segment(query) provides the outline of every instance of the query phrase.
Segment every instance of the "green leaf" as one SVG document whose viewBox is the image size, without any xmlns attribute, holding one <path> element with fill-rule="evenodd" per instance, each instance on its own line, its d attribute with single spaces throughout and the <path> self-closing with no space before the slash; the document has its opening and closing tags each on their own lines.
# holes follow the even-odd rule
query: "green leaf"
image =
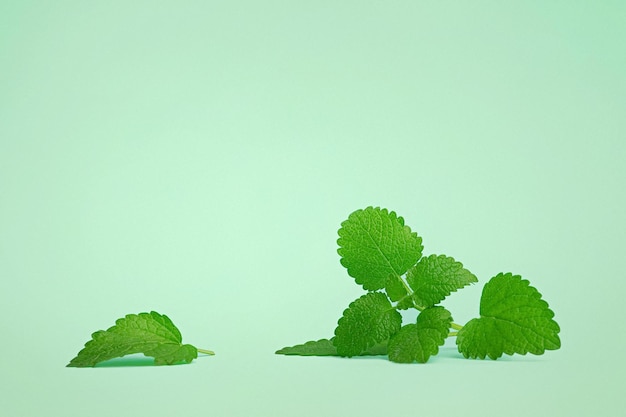
<svg viewBox="0 0 626 417">
<path fill-rule="evenodd" d="M 418 306 L 424 307 L 429 307 L 438 303 L 453 292 L 471 283 L 477 282 L 477 277 L 463 267 L 461 263 L 454 260 L 454 258 L 443 255 L 431 255 L 421 259 L 417 264 L 408 271 L 406 281 L 414 292 L 413 299 Z"/>
<path fill-rule="evenodd" d="M 397 302 L 396 308 L 401 310 L 405 310 L 410 308 L 414 308 L 415 306 L 411 296 L 408 292 L 400 276 L 390 275 L 387 280 L 385 286 L 385 291 L 392 302 Z"/>
<path fill-rule="evenodd" d="M 399 300 L 399 301 L 396 306 L 397 309 L 402 310 L 406 310 L 410 308 L 415 308 L 415 306 L 411 296 L 407 296 Z"/>
<path fill-rule="evenodd" d="M 92 338 L 78 354 L 67 366 L 72 367 L 92 367 L 100 362 L 114 358 L 136 353 L 142 353 L 146 356 L 154 357 L 156 365 L 171 364 L 182 362 L 189 363 L 197 357 L 198 350 L 194 346 L 187 344 L 182 345 L 182 337 L 179 331 L 168 317 L 153 311 L 149 313 L 131 314 L 117 320 L 115 325 L 104 331 L 100 330 L 92 334 Z"/>
<path fill-rule="evenodd" d="M 334 338 L 329 339 L 322 339 L 315 341 L 310 341 L 303 344 L 283 348 L 277 351 L 276 354 L 307 356 L 339 356 L 337 349 L 333 344 Z M 360 356 L 369 356 L 386 355 L 387 351 L 387 340 L 368 349 L 360 354 Z"/>
<path fill-rule="evenodd" d="M 352 302 L 339 320 L 335 333 L 334 344 L 340 356 L 357 356 L 376 344 L 387 340 L 400 329 L 402 320 L 400 313 L 394 309 L 386 295 L 379 292 L 371 292 Z"/>
<path fill-rule="evenodd" d="M 508 355 L 529 353 L 537 355 L 543 354 L 547 350 L 554 350 L 559 348 L 561 344 L 558 334 L 560 330 L 559 325 L 553 320 L 554 314 L 549 308 L 548 303 L 541 299 L 541 294 L 525 280 L 517 275 L 500 273 L 489 281 L 484 287 L 480 303 L 480 313 L 481 317 L 470 320 L 458 333 L 456 342 L 459 350 L 466 358 L 479 358 L 484 359 L 487 355 L 492 359 L 497 359 L 504 353 Z"/>
<path fill-rule="evenodd" d="M 275 352 L 277 354 L 307 356 L 338 356 L 336 347 L 334 345 L 332 339 L 322 339 L 315 341 L 311 341 L 301 344 L 289 347 L 285 347 Z"/>
<path fill-rule="evenodd" d="M 387 280 L 385 286 L 385 291 L 390 299 L 391 301 L 395 302 L 399 301 L 403 298 L 408 295 L 407 290 L 404 285 L 400 276 L 390 275 Z"/>
<path fill-rule="evenodd" d="M 341 225 L 337 242 L 339 246 L 338 252 L 341 257 L 341 264 L 348 269 L 348 274 L 367 290 L 378 290 L 384 288 L 389 275 L 401 276 L 420 259 L 423 250 L 422 239 L 407 226 L 405 226 L 403 218 L 397 216 L 395 212 L 389 212 L 385 209 L 369 207 L 353 212 Z"/>
<path fill-rule="evenodd" d="M 388 344 L 388 355 L 390 360 L 394 362 L 405 363 L 410 363 L 414 362 L 423 363 L 427 362 L 430 356 L 435 356 L 438 352 L 438 347 L 444 344 L 445 340 L 448 336 L 452 318 L 450 312 L 440 306 L 425 309 L 418 315 L 416 323 L 403 326 L 390 340 Z"/>
</svg>

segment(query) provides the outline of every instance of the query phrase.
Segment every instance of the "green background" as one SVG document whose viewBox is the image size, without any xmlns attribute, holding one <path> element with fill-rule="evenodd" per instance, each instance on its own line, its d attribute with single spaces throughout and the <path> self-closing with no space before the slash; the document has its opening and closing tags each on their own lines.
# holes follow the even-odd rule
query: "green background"
<svg viewBox="0 0 626 417">
<path fill-rule="evenodd" d="M 336 1 L 195 2 L 123 1 L 1 1 L 0 6 L 0 318 L 0 409 L 8 416 L 135 416 L 139 415 L 294 416 L 462 415 L 469 416 L 563 416 L 616 415 L 622 407 L 625 367 L 623 322 L 626 155 L 626 7 L 623 2 L 529 1 L 512 2 Z M 398 365 L 379 359 L 302 358 L 273 355 L 281 347 L 331 335 L 344 308 L 362 293 L 338 262 L 335 232 L 350 212 L 370 205 L 392 208 L 424 239 L 425 253 L 445 253 L 463 262 L 481 281 L 443 301 L 460 324 L 477 315 L 481 286 L 497 272 L 510 271 L 528 278 L 550 304 L 562 329 L 562 349 L 542 356 L 510 357 L 495 362 L 462 360 L 451 341 L 426 365 Z M 181 330 L 185 342 L 217 352 L 185 366 L 72 369 L 64 367 L 96 330 L 107 328 L 125 314 L 154 310 L 169 315 Z"/>
</svg>

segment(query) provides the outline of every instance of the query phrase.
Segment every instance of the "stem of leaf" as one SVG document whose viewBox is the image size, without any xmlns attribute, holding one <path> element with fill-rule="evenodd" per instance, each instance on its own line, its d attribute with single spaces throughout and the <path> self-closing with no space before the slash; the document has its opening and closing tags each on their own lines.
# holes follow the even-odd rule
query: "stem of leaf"
<svg viewBox="0 0 626 417">
<path fill-rule="evenodd" d="M 198 353 L 200 353 L 208 355 L 215 355 L 215 353 L 213 351 L 209 350 L 201 349 L 197 349 Z"/>
<path fill-rule="evenodd" d="M 460 331 L 463 327 L 464 326 L 455 323 L 451 323 L 450 327 L 458 331 L 459 329 Z"/>
<path fill-rule="evenodd" d="M 408 294 L 409 296 L 413 294 L 413 290 L 409 287 L 405 280 L 401 275 L 399 278 L 403 286 L 407 292 L 407 296 Z"/>
<path fill-rule="evenodd" d="M 407 292 L 407 294 L 403 299 L 408 297 L 408 299 L 412 297 L 414 292 L 406 282 L 404 277 L 400 276 L 399 279 L 402 284 Z M 416 304 L 414 300 L 413 301 L 413 305 L 418 311 L 422 311 L 426 308 L 424 307 Z"/>
<path fill-rule="evenodd" d="M 449 337 L 453 337 L 458 335 L 458 331 L 454 332 L 450 332 L 448 336 Z"/>
</svg>

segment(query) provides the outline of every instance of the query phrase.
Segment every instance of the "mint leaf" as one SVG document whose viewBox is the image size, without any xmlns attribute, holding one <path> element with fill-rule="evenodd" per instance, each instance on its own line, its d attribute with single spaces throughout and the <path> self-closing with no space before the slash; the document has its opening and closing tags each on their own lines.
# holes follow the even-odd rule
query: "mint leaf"
<svg viewBox="0 0 626 417">
<path fill-rule="evenodd" d="M 396 308 L 400 310 L 404 310 L 415 307 L 414 303 L 412 299 L 412 295 L 408 293 L 407 289 L 400 276 L 390 275 L 387 280 L 385 286 L 385 291 L 392 302 L 397 302 Z"/>
<path fill-rule="evenodd" d="M 404 286 L 400 277 L 395 275 L 390 275 L 387 280 L 385 284 L 385 291 L 390 299 L 391 301 L 395 302 L 399 301 L 409 294 Z"/>
<path fill-rule="evenodd" d="M 338 233 L 340 237 L 337 241 L 339 245 L 338 253 L 341 257 L 341 264 L 348 269 L 348 274 L 367 290 L 378 290 L 383 288 L 390 275 L 401 276 L 418 261 L 422 253 L 422 239 L 407 226 L 405 226 L 403 218 L 397 216 L 395 212 L 389 212 L 385 209 L 369 207 L 364 210 L 358 210 L 354 212 L 342 223 Z"/>
<path fill-rule="evenodd" d="M 198 349 L 190 344 L 182 344 L 182 337 L 178 329 L 168 317 L 153 311 L 149 313 L 131 314 L 117 320 L 115 325 L 104 331 L 100 330 L 92 334 L 92 338 L 78 354 L 67 366 L 72 367 L 92 367 L 100 362 L 114 358 L 136 353 L 142 353 L 146 356 L 154 357 L 156 365 L 169 365 L 180 362 L 190 363 L 193 359 L 197 358 Z M 209 350 L 201 352 L 213 354 Z"/>
<path fill-rule="evenodd" d="M 334 338 L 315 341 L 280 349 L 277 354 L 309 356 L 351 356 L 387 353 L 390 360 L 396 362 L 425 362 L 437 352 L 447 337 L 457 337 L 458 350 L 466 357 L 497 358 L 503 354 L 524 353 L 542 354 L 546 350 L 560 348 L 559 326 L 553 319 L 554 315 L 537 290 L 519 276 L 501 273 L 484 286 L 480 307 L 481 317 L 470 321 L 465 327 L 452 322 L 451 314 L 442 307 L 436 305 L 457 290 L 476 282 L 478 278 L 453 258 L 443 255 L 432 255 L 422 258 L 422 239 L 405 224 L 403 218 L 386 209 L 370 207 L 352 212 L 341 225 L 337 242 L 341 263 L 355 282 L 369 292 L 351 303 L 337 323 Z M 398 311 L 411 308 L 420 311 L 415 322 L 402 327 L 402 317 Z"/>
<path fill-rule="evenodd" d="M 517 275 L 500 273 L 489 281 L 484 287 L 480 303 L 480 313 L 481 317 L 470 320 L 458 333 L 457 340 L 458 350 L 467 358 L 479 358 L 484 359 L 487 355 L 492 359 L 497 359 L 504 353 L 508 355 L 529 353 L 537 355 L 543 354 L 547 350 L 554 350 L 560 348 L 559 325 L 553 320 L 554 314 L 550 309 L 547 302 L 541 299 L 541 294 L 525 280 Z"/>
<path fill-rule="evenodd" d="M 356 356 L 378 343 L 385 341 L 401 328 L 402 316 L 393 307 L 385 294 L 378 292 L 372 292 L 364 295 L 350 304 L 339 320 L 335 333 L 334 344 L 340 356 Z"/>
<path fill-rule="evenodd" d="M 336 347 L 334 345 L 332 339 L 321 339 L 316 341 L 311 341 L 301 344 L 289 347 L 285 347 L 275 352 L 277 354 L 291 355 L 308 356 L 338 356 Z"/>
<path fill-rule="evenodd" d="M 329 339 L 322 339 L 315 341 L 311 341 L 290 347 L 283 348 L 275 352 L 276 354 L 306 356 L 339 356 L 337 349 L 334 345 L 334 338 Z M 368 349 L 360 354 L 360 356 L 369 356 L 386 355 L 387 351 L 387 340 Z"/>
<path fill-rule="evenodd" d="M 418 306 L 424 307 L 429 307 L 438 303 L 453 292 L 471 283 L 477 282 L 477 277 L 463 267 L 461 263 L 454 260 L 454 258 L 443 255 L 431 255 L 421 259 L 418 263 L 407 272 L 407 282 L 414 292 L 413 299 Z"/>
<path fill-rule="evenodd" d="M 390 360 L 394 362 L 405 363 L 410 363 L 414 362 L 423 363 L 427 362 L 430 356 L 438 354 L 438 347 L 444 344 L 445 340 L 448 336 L 452 318 L 450 312 L 440 306 L 425 309 L 418 315 L 416 323 L 403 326 L 390 340 L 388 344 L 388 355 Z"/>
<path fill-rule="evenodd" d="M 406 310 L 410 308 L 415 308 L 415 306 L 411 296 L 407 296 L 399 300 L 399 301 L 396 306 L 397 309 L 402 310 Z"/>
</svg>

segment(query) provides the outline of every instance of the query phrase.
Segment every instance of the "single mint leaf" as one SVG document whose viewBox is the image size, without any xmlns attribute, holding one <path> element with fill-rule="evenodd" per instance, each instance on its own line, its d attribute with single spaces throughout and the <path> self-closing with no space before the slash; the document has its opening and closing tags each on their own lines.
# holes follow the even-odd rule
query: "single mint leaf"
<svg viewBox="0 0 626 417">
<path fill-rule="evenodd" d="M 322 339 L 315 341 L 310 341 L 303 344 L 283 348 L 277 351 L 276 354 L 306 356 L 339 356 L 337 349 L 333 344 L 334 338 L 329 339 Z M 387 355 L 387 340 L 372 347 L 361 353 L 361 356 L 368 356 Z"/>
<path fill-rule="evenodd" d="M 419 363 L 426 363 L 431 356 L 437 355 L 439 346 L 443 345 L 448 336 L 452 318 L 450 312 L 441 306 L 424 309 L 418 316 L 416 323 L 403 326 L 390 340 L 388 344 L 388 355 L 390 360 L 394 362 L 405 363 L 411 363 L 416 361 Z"/>
<path fill-rule="evenodd" d="M 395 302 L 399 301 L 405 297 L 408 293 L 404 285 L 400 276 L 394 275 L 389 275 L 386 281 L 385 286 L 385 291 L 387 294 L 391 301 Z"/>
<path fill-rule="evenodd" d="M 182 345 L 182 337 L 178 329 L 168 317 L 153 311 L 149 313 L 131 314 L 117 320 L 115 325 L 104 331 L 100 330 L 92 334 L 92 338 L 78 354 L 67 366 L 72 367 L 92 367 L 100 362 L 134 353 L 142 353 L 146 356 L 154 357 L 156 365 L 172 364 L 182 362 L 190 363 L 193 359 L 197 358 L 198 350 L 194 346 L 187 344 Z"/>
<path fill-rule="evenodd" d="M 478 281 L 476 276 L 463 267 L 462 263 L 444 255 L 431 255 L 421 259 L 417 264 L 408 271 L 406 279 L 413 292 L 413 299 L 417 305 L 426 308 L 434 305 L 438 303 L 453 292 L 470 284 Z"/>
<path fill-rule="evenodd" d="M 338 356 L 336 348 L 333 344 L 333 341 L 328 339 L 321 339 L 316 341 L 311 341 L 301 344 L 289 347 L 285 347 L 275 352 L 277 354 L 307 356 Z"/>
<path fill-rule="evenodd" d="M 370 292 L 351 303 L 339 320 L 335 333 L 334 344 L 340 356 L 357 356 L 377 344 L 387 340 L 400 329 L 402 320 L 400 313 L 394 309 L 386 295 L 379 292 Z"/>
<path fill-rule="evenodd" d="M 511 355 L 515 353 L 523 355 L 527 353 L 538 355 L 543 354 L 547 350 L 557 350 L 561 344 L 558 334 L 561 328 L 553 319 L 554 315 L 547 302 L 541 299 L 541 294 L 525 280 L 517 275 L 500 273 L 489 281 L 484 287 L 480 303 L 480 318 L 471 319 L 458 333 L 456 342 L 459 350 L 466 358 L 477 358 L 484 359 L 487 355 L 492 359 L 497 359 L 503 354 Z"/>
<path fill-rule="evenodd" d="M 348 272 L 364 289 L 373 291 L 384 288 L 389 275 L 401 276 L 420 259 L 423 250 L 422 239 L 407 226 L 405 226 L 403 218 L 397 216 L 395 212 L 390 212 L 386 209 L 369 207 L 363 210 L 358 210 L 349 215 L 348 219 L 342 223 L 338 233 L 340 237 L 337 241 L 339 247 L 338 252 L 341 257 L 341 264 L 347 268 Z"/>
</svg>

